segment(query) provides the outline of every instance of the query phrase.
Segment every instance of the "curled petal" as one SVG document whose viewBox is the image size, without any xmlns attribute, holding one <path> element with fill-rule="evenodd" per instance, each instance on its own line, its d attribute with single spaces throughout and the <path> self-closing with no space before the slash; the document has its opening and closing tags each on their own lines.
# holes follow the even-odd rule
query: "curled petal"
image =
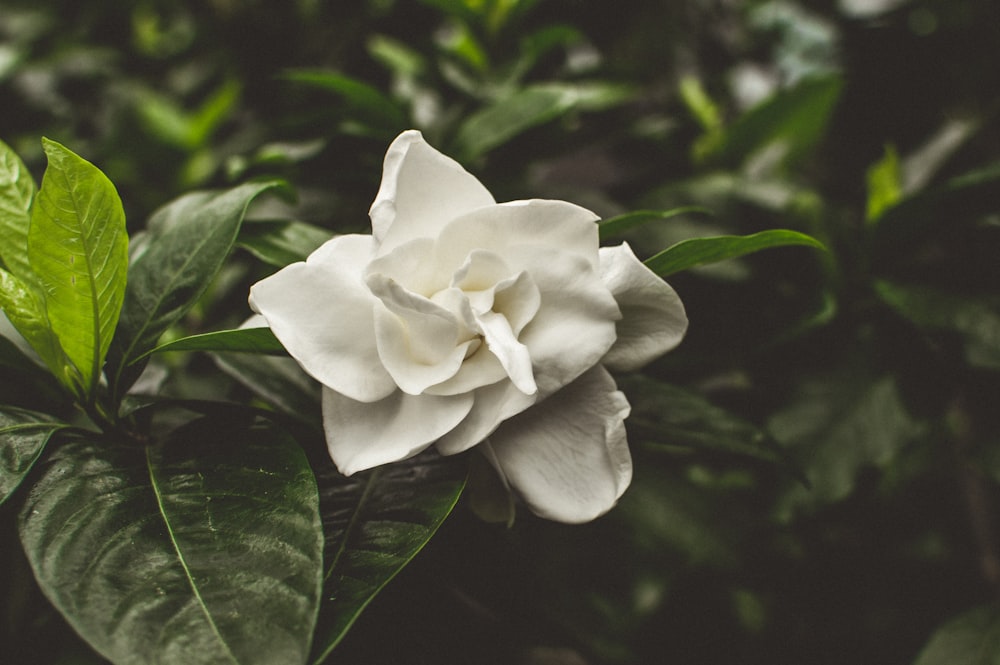
<svg viewBox="0 0 1000 665">
<path fill-rule="evenodd" d="M 615 322 L 620 316 L 617 303 L 596 272 L 580 257 L 548 248 L 522 247 L 520 256 L 539 291 L 540 304 L 534 316 L 517 337 L 528 349 L 533 362 L 534 376 L 541 399 L 565 386 L 598 363 L 615 341 Z"/>
<path fill-rule="evenodd" d="M 498 359 L 513 383 L 522 392 L 529 395 L 537 393 L 537 386 L 534 380 L 532 369 L 532 359 L 527 347 L 518 341 L 508 321 L 503 315 L 491 311 L 476 315 L 489 349 Z"/>
<path fill-rule="evenodd" d="M 632 466 L 625 433 L 624 418 L 629 414 L 629 405 L 624 395 L 617 389 L 613 379 L 603 367 L 598 366 L 584 374 L 575 382 L 528 410 L 504 422 L 484 444 L 487 456 L 508 483 L 534 512 L 544 518 L 570 523 L 586 522 L 610 510 L 631 482 Z"/>
<path fill-rule="evenodd" d="M 395 390 L 396 386 L 380 359 L 375 341 L 374 309 L 378 302 L 361 279 L 360 260 L 370 255 L 372 240 L 370 236 L 344 235 L 328 241 L 304 262 L 294 263 L 255 284 L 250 291 L 250 306 L 265 318 L 268 326 L 305 371 L 323 384 L 356 400 L 369 402 L 381 399 Z"/>
<path fill-rule="evenodd" d="M 524 411 L 534 404 L 537 399 L 535 395 L 525 394 L 509 381 L 500 381 L 494 384 L 479 388 L 474 392 L 475 401 L 470 412 L 461 423 L 438 440 L 434 445 L 442 455 L 456 454 L 469 449 L 484 441 L 504 421 Z"/>
<path fill-rule="evenodd" d="M 495 202 L 488 190 L 456 161 L 444 155 L 426 143 L 419 131 L 409 130 L 399 135 L 389 147 L 384 161 L 381 185 L 370 211 L 374 236 L 381 254 L 409 240 L 422 237 L 437 237 L 443 225 L 460 215 Z"/>
<path fill-rule="evenodd" d="M 618 246 L 599 249 L 601 277 L 615 298 L 622 312 L 622 318 L 617 325 L 617 340 L 601 362 L 610 368 L 619 371 L 636 370 L 678 345 L 686 332 L 688 321 L 682 302 L 672 287 L 640 262 L 625 242 Z"/>
<path fill-rule="evenodd" d="M 348 475 L 383 464 L 405 459 L 422 451 L 464 419 L 471 409 L 474 400 L 472 393 L 445 397 L 424 395 L 414 396 L 398 391 L 376 402 L 358 402 L 324 387 L 322 410 L 327 443 L 330 454 L 341 473 Z"/>
</svg>

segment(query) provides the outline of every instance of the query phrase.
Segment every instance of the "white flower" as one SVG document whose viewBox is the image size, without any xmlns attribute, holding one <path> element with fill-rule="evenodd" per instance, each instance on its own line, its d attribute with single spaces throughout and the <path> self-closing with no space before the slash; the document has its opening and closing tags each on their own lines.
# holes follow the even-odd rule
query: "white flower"
<svg viewBox="0 0 1000 665">
<path fill-rule="evenodd" d="M 344 475 L 406 458 L 434 445 L 445 456 L 478 446 L 506 482 L 537 515 L 561 521 L 585 522 L 609 510 L 629 485 L 632 469 L 623 423 L 630 406 L 606 369 L 634 370 L 680 343 L 688 322 L 676 292 L 640 263 L 627 245 L 598 249 L 597 217 L 589 211 L 564 201 L 534 200 L 498 204 L 478 180 L 411 130 L 400 135 L 387 150 L 381 186 L 370 212 L 373 234 L 336 236 L 302 262 L 293 264 L 252 286 L 249 301 L 300 366 L 323 385 L 323 417 L 330 456 Z"/>
</svg>

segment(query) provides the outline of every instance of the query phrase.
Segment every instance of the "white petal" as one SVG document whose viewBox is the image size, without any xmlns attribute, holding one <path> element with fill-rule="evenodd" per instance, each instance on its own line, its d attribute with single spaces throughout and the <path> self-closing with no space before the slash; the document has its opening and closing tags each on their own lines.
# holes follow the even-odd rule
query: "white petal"
<svg viewBox="0 0 1000 665">
<path fill-rule="evenodd" d="M 564 201 L 552 200 L 528 200 L 510 202 L 480 208 L 455 219 L 442 229 L 438 237 L 436 261 L 445 266 L 461 266 L 472 251 L 479 249 L 496 253 L 516 274 L 524 268 L 519 260 L 522 246 L 527 245 L 556 248 L 579 256 L 596 268 L 598 261 L 598 238 L 597 215 L 586 209 Z"/>
<path fill-rule="evenodd" d="M 521 258 L 539 291 L 541 301 L 537 312 L 518 338 L 528 349 L 533 362 L 534 376 L 540 399 L 558 390 L 598 363 L 615 341 L 615 322 L 620 316 L 617 304 L 595 270 L 591 270 L 587 262 L 576 255 L 545 248 L 521 247 Z"/>
<path fill-rule="evenodd" d="M 527 395 L 516 388 L 510 381 L 505 380 L 477 389 L 474 394 L 475 401 L 470 412 L 462 422 L 436 442 L 435 446 L 442 455 L 456 454 L 469 449 L 484 441 L 503 421 L 520 413 L 532 406 L 536 401 L 536 395 Z"/>
<path fill-rule="evenodd" d="M 266 319 L 268 325 L 290 354 L 312 376 L 326 386 L 360 401 L 380 400 L 395 390 L 396 386 L 379 357 L 375 340 L 374 309 L 378 301 L 364 284 L 359 266 L 371 252 L 372 237 L 359 235 L 344 235 L 328 241 L 304 262 L 294 263 L 251 286 L 250 305 Z"/>
<path fill-rule="evenodd" d="M 437 237 L 442 226 L 458 216 L 475 209 L 496 203 L 491 194 L 479 181 L 454 160 L 431 147 L 417 130 L 409 130 L 398 136 L 389 147 L 384 162 L 381 186 L 370 211 L 374 237 L 382 254 L 413 238 L 426 237 Z"/>
<path fill-rule="evenodd" d="M 537 393 L 537 386 L 534 380 L 532 369 L 532 359 L 527 347 L 518 341 L 508 321 L 503 315 L 491 311 L 476 315 L 476 319 L 479 323 L 489 349 L 498 359 L 513 383 L 521 392 L 531 395 Z"/>
<path fill-rule="evenodd" d="M 611 509 L 631 482 L 632 466 L 625 433 L 624 419 L 629 413 L 628 402 L 606 370 L 598 366 L 559 392 L 515 417 L 505 421 L 489 439 L 487 457 L 533 512 L 548 519 L 571 523 L 587 522 Z"/>
<path fill-rule="evenodd" d="M 382 275 L 375 274 L 368 277 L 368 283 L 373 292 L 381 301 L 375 309 L 375 336 L 378 352 L 387 371 L 402 390 L 413 395 L 419 394 L 429 387 L 447 380 L 457 373 L 472 344 L 479 343 L 468 332 L 457 316 L 440 305 L 424 297 L 407 291 L 397 283 Z"/>
<path fill-rule="evenodd" d="M 461 422 L 469 412 L 473 403 L 472 393 L 446 397 L 421 395 L 415 396 L 398 391 L 376 402 L 358 402 L 324 387 L 323 394 L 323 415 L 327 444 L 331 456 L 341 473 L 347 475 L 383 464 L 402 460 L 422 451 Z"/>
<path fill-rule="evenodd" d="M 600 248 L 600 266 L 602 278 L 617 301 L 623 316 L 617 325 L 617 341 L 601 362 L 613 370 L 628 371 L 638 369 L 679 344 L 687 330 L 688 320 L 682 303 L 675 290 L 640 262 L 625 242 L 618 247 Z"/>
</svg>

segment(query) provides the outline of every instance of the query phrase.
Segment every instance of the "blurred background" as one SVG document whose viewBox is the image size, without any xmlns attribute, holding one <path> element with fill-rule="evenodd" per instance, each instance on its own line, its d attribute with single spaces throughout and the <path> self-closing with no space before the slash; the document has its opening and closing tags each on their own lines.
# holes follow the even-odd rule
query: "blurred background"
<svg viewBox="0 0 1000 665">
<path fill-rule="evenodd" d="M 297 220 L 331 232 L 365 232 L 386 145 L 411 126 L 482 179 L 498 199 L 562 197 L 609 217 L 633 211 L 687 210 L 623 235 L 643 258 L 686 238 L 788 228 L 811 234 L 826 243 L 829 253 L 799 247 L 775 249 L 671 276 L 692 321 L 684 344 L 637 376 L 620 377 L 634 410 L 629 426 L 637 477 L 617 509 L 591 525 L 565 527 L 520 514 L 512 527 L 483 523 L 463 503 L 421 555 L 375 601 L 328 662 L 379 664 L 879 664 L 996 662 L 1000 629 L 1000 492 L 1000 5 L 993 0 L 620 0 L 288 0 L 4 0 L 0 9 L 0 135 L 42 176 L 41 135 L 57 140 L 99 166 L 120 189 L 131 231 L 139 231 L 152 211 L 182 193 L 271 175 L 285 178 L 297 191 L 297 202 L 261 204 L 250 213 L 259 220 Z M 1 545 L 0 564 L 20 579 L 0 597 L 0 641 L 36 663 L 99 663 L 33 589 L 14 542 Z M 246 286 L 273 270 L 242 249 L 185 325 L 187 334 L 234 325 L 246 317 Z M 239 394 L 207 360 L 193 357 L 178 393 Z M 982 660 L 964 660 L 939 645 L 958 629 L 978 641 Z M 17 386 L 0 386 L 0 398 L 15 399 Z"/>
</svg>

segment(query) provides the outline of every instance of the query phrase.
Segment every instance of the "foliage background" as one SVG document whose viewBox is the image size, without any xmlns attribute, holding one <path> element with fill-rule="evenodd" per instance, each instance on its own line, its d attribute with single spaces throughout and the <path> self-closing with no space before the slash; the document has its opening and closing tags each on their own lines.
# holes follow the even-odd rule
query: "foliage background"
<svg viewBox="0 0 1000 665">
<path fill-rule="evenodd" d="M 637 477 L 616 511 L 589 526 L 563 527 L 520 514 L 512 529 L 481 523 L 462 504 L 418 558 L 374 601 L 330 661 L 348 663 L 953 663 L 926 646 L 940 626 L 964 613 L 966 624 L 996 628 L 1000 569 L 997 511 L 1000 447 L 1000 128 L 998 121 L 1000 10 L 992 0 L 724 1 L 457 0 L 334 2 L 5 0 L 0 16 L 0 135 L 41 175 L 40 134 L 60 141 L 101 167 L 120 190 L 131 230 L 139 230 L 153 209 L 183 192 L 269 175 L 283 176 L 298 189 L 298 202 L 255 208 L 257 218 L 301 219 L 337 232 L 364 231 L 386 144 L 403 128 L 420 127 L 435 145 L 468 165 L 500 198 L 563 197 L 610 216 L 633 210 L 702 209 L 630 232 L 628 239 L 643 257 L 682 238 L 790 227 L 821 237 L 830 253 L 786 247 L 672 277 L 693 322 L 683 347 L 622 384 L 635 408 L 629 425 Z M 16 541 L 0 543 L 0 643 L 15 663 L 99 663 L 39 595 Z M 246 286 L 271 270 L 243 251 L 184 322 L 184 334 L 235 325 L 246 316 Z M 176 395 L 246 397 L 203 356 L 173 356 Z M 18 385 L 0 384 L 0 399 L 17 403 Z"/>
</svg>

